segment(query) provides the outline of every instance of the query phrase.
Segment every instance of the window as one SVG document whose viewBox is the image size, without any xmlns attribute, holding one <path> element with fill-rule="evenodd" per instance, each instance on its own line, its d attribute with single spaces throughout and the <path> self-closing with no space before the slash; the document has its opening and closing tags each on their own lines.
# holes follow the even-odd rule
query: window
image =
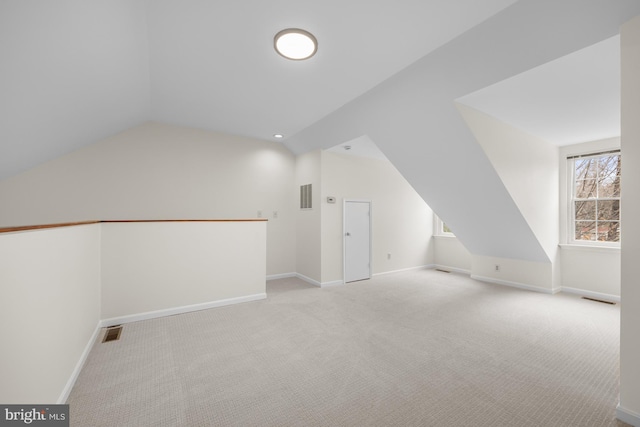
<svg viewBox="0 0 640 427">
<path fill-rule="evenodd" d="M 575 243 L 597 242 L 599 244 L 619 244 L 620 238 L 620 194 L 621 160 L 620 151 L 616 150 L 607 152 L 588 155 L 569 157 L 569 169 L 572 173 L 571 185 L 570 222 L 569 233 L 571 233 L 570 240 Z"/>
<path fill-rule="evenodd" d="M 444 236 L 454 236 L 454 233 L 452 231 L 438 216 L 434 215 L 435 221 L 435 235 Z"/>
</svg>

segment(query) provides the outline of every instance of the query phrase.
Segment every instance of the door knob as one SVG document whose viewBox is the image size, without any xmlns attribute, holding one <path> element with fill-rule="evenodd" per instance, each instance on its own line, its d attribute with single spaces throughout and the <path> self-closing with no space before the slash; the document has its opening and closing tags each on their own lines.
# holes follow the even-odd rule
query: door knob
<svg viewBox="0 0 640 427">
<path fill-rule="evenodd" d="M 350 236 L 350 233 L 348 232 L 344 234 L 346 235 L 344 236 Z"/>
</svg>

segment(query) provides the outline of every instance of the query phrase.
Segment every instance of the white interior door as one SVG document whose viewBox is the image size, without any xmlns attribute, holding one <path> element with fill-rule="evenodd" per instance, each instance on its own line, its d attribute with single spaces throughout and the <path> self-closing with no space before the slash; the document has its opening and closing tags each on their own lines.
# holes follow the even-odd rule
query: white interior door
<svg viewBox="0 0 640 427">
<path fill-rule="evenodd" d="M 367 201 L 351 201 L 345 200 L 344 211 L 344 282 L 351 282 L 370 278 L 371 274 L 371 202 Z"/>
</svg>

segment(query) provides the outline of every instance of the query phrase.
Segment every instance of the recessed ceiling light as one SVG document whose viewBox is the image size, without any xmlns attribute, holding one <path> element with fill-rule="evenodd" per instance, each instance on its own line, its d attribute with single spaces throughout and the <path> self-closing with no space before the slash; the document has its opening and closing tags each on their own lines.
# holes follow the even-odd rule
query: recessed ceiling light
<svg viewBox="0 0 640 427">
<path fill-rule="evenodd" d="M 283 138 L 285 136 L 281 134 L 274 134 L 273 137 L 279 139 Z"/>
<path fill-rule="evenodd" d="M 288 59 L 295 60 L 304 60 L 310 58 L 316 53 L 318 44 L 316 39 L 310 32 L 300 29 L 291 28 L 280 31 L 274 36 L 274 48 L 280 55 Z"/>
</svg>

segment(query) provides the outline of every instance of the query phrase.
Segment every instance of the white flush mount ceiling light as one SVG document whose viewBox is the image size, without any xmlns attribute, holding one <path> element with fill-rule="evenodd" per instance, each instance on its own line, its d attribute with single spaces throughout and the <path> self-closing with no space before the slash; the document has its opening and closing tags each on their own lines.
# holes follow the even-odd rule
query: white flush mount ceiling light
<svg viewBox="0 0 640 427">
<path fill-rule="evenodd" d="M 281 31 L 276 34 L 274 38 L 274 48 L 280 55 L 288 59 L 295 60 L 304 60 L 312 57 L 317 51 L 318 41 L 310 32 L 300 29 L 290 28 Z"/>
<path fill-rule="evenodd" d="M 279 139 L 285 138 L 284 137 L 284 135 L 280 134 L 274 134 L 273 137 Z"/>
</svg>

